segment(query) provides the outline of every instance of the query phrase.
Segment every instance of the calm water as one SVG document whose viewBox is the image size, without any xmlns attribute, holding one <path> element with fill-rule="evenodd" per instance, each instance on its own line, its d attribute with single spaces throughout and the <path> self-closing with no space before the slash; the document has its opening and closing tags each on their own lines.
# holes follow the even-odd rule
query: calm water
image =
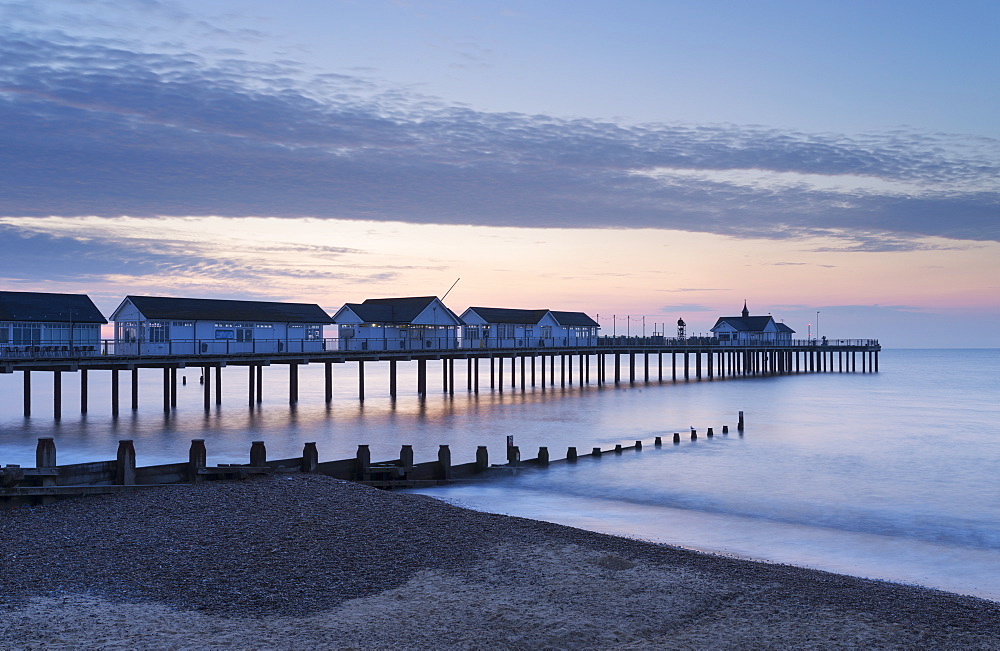
<svg viewBox="0 0 1000 651">
<path fill-rule="evenodd" d="M 316 441 L 323 460 L 353 456 L 358 443 L 369 443 L 374 459 L 395 458 L 401 443 L 413 444 L 418 461 L 435 459 L 438 444 L 451 444 L 455 464 L 473 460 L 476 445 L 489 445 L 493 462 L 500 462 L 506 435 L 512 433 L 526 458 L 545 444 L 556 458 L 571 444 L 583 451 L 644 439 L 646 449 L 486 484 L 465 484 L 421 491 L 474 508 L 518 515 L 705 550 L 924 585 L 1000 600 L 1000 357 L 1000 350 L 883 351 L 880 374 L 820 374 L 596 388 L 510 390 L 466 394 L 463 364 L 456 363 L 456 396 L 442 394 L 440 377 L 430 376 L 428 400 L 417 400 L 412 365 L 400 364 L 400 398 L 394 406 L 387 397 L 387 365 L 366 365 L 367 398 L 362 407 L 357 400 L 356 365 L 335 365 L 335 401 L 329 408 L 323 404 L 322 364 L 301 369 L 299 406 L 291 410 L 287 403 L 287 372 L 282 366 L 265 369 L 266 402 L 252 411 L 247 406 L 246 369 L 225 369 L 223 405 L 203 413 L 197 370 L 187 369 L 176 412 L 163 415 L 160 371 L 142 371 L 140 410 L 129 409 L 128 374 L 122 374 L 122 416 L 110 418 L 107 373 L 91 372 L 90 413 L 80 417 L 75 374 L 64 373 L 63 418 L 53 421 L 49 375 L 34 373 L 35 406 L 30 420 L 21 415 L 21 375 L 0 376 L 0 463 L 34 464 L 35 439 L 54 435 L 61 463 L 114 458 L 118 439 L 134 438 L 140 465 L 184 460 L 191 438 L 206 438 L 211 463 L 244 460 L 252 440 L 266 440 L 270 458 L 298 456 L 304 441 Z M 716 438 L 688 441 L 688 427 L 715 427 Z M 681 445 L 648 446 L 654 435 L 669 436 L 682 431 Z M 747 427 L 742 438 L 734 431 L 737 411 L 746 413 Z M 481 382 L 488 387 L 488 366 L 482 365 Z M 719 433 L 724 423 L 734 430 L 726 437 Z"/>
</svg>

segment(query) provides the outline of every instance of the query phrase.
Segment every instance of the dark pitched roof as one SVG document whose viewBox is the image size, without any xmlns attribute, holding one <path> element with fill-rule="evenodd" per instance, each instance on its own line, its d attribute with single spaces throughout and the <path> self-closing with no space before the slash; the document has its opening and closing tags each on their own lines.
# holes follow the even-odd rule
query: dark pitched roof
<svg viewBox="0 0 1000 651">
<path fill-rule="evenodd" d="M 586 314 L 582 312 L 550 311 L 560 326 L 579 327 L 600 327 L 598 323 Z"/>
<path fill-rule="evenodd" d="M 134 296 L 126 297 L 147 319 L 221 320 L 308 323 L 332 323 L 332 319 L 320 306 L 313 304 L 228 300 Z"/>
<path fill-rule="evenodd" d="M 0 320 L 10 321 L 57 322 L 90 323 L 108 323 L 87 295 L 23 292 L 0 291 Z"/>
<path fill-rule="evenodd" d="M 795 331 L 784 323 L 776 323 L 779 332 L 783 332 L 794 333 Z"/>
<path fill-rule="evenodd" d="M 755 332 L 763 331 L 768 324 L 772 320 L 772 316 L 749 316 L 745 317 L 739 316 L 729 316 L 727 317 L 719 317 L 713 329 L 713 330 L 724 322 L 728 324 L 738 331 Z"/>
<path fill-rule="evenodd" d="M 473 311 L 488 323 L 523 324 L 537 324 L 549 311 L 546 309 L 535 309 L 537 310 L 479 307 L 470 307 L 468 309 Z"/>
<path fill-rule="evenodd" d="M 430 296 L 428 297 L 406 297 L 396 298 L 366 299 L 362 304 L 345 304 L 366 323 L 410 323 L 438 297 Z M 445 309 L 458 324 L 462 320 L 444 305 Z"/>
</svg>

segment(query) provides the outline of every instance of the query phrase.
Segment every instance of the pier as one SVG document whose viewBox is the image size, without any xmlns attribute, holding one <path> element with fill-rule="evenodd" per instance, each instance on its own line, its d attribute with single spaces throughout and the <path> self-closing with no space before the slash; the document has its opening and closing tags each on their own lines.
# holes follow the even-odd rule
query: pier
<svg viewBox="0 0 1000 651">
<path fill-rule="evenodd" d="M 493 348 L 432 347 L 394 351 L 341 350 L 337 339 L 326 339 L 314 350 L 272 352 L 277 348 L 264 339 L 253 342 L 269 352 L 215 352 L 176 354 L 117 354 L 114 340 L 84 350 L 68 346 L 0 348 L 0 375 L 21 373 L 24 417 L 33 415 L 32 386 L 36 373 L 51 373 L 53 418 L 62 416 L 62 372 L 80 373 L 80 413 L 88 411 L 88 385 L 91 371 L 106 372 L 111 386 L 111 414 L 116 417 L 121 410 L 121 373 L 130 374 L 129 408 L 136 410 L 139 404 L 139 370 L 158 370 L 162 376 L 162 402 L 165 413 L 177 408 L 178 369 L 199 369 L 205 410 L 222 403 L 223 368 L 241 368 L 249 408 L 263 401 L 265 389 L 264 367 L 286 366 L 289 404 L 298 403 L 299 367 L 308 364 L 324 364 L 325 402 L 332 402 L 336 364 L 357 364 L 357 399 L 363 401 L 370 390 L 365 381 L 365 364 L 388 363 L 388 386 L 382 389 L 391 400 L 397 397 L 397 367 L 400 362 L 416 364 L 416 393 L 423 398 L 428 394 L 428 363 L 441 363 L 442 392 L 453 395 L 457 385 L 474 394 L 486 387 L 495 391 L 557 387 L 719 379 L 737 377 L 805 373 L 878 373 L 880 345 L 877 340 L 795 340 L 786 344 L 729 342 L 708 338 L 670 339 L 659 337 L 602 337 L 593 345 L 569 347 L 532 346 Z M 190 345 L 187 350 L 203 350 L 203 346 Z"/>
</svg>

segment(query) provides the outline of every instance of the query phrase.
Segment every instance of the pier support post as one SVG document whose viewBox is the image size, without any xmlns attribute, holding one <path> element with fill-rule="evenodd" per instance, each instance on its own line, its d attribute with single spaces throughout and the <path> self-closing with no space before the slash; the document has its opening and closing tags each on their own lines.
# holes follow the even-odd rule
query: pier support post
<svg viewBox="0 0 1000 651">
<path fill-rule="evenodd" d="M 193 439 L 189 451 L 188 476 L 190 483 L 196 483 L 200 482 L 204 479 L 198 471 L 207 467 L 207 452 L 204 439 Z"/>
<path fill-rule="evenodd" d="M 139 371 L 138 367 L 132 367 L 130 375 L 130 385 L 131 409 L 134 411 L 139 409 Z"/>
<path fill-rule="evenodd" d="M 263 367 L 262 363 L 257 365 L 256 380 L 256 403 L 262 403 L 263 395 Z"/>
<path fill-rule="evenodd" d="M 163 383 L 163 412 L 170 412 L 170 395 L 169 372 L 169 368 L 165 367 L 162 369 Z"/>
<path fill-rule="evenodd" d="M 252 409 L 255 402 L 255 382 L 256 370 L 255 365 L 248 365 L 248 406 Z"/>
<path fill-rule="evenodd" d="M 333 378 L 332 369 L 333 365 L 332 362 L 324 362 L 324 388 L 325 392 L 324 397 L 325 404 L 331 404 L 333 397 Z M 394 368 L 395 360 L 391 360 L 391 367 L 394 372 Z"/>
<path fill-rule="evenodd" d="M 635 380 L 635 353 L 631 352 L 629 354 L 629 380 L 630 384 L 634 384 Z"/>
<path fill-rule="evenodd" d="M 304 473 L 312 473 L 317 471 L 318 465 L 318 450 L 315 442 L 305 442 L 303 450 L 300 471 Z"/>
<path fill-rule="evenodd" d="M 116 485 L 135 485 L 136 462 L 134 445 L 132 440 L 121 440 L 118 447 L 116 463 Z"/>
<path fill-rule="evenodd" d="M 451 453 L 448 445 L 440 445 L 438 453 L 438 478 L 441 480 L 448 481 L 452 479 Z"/>
<path fill-rule="evenodd" d="M 689 354 L 686 350 L 683 354 L 684 368 L 684 379 L 687 380 L 689 379 Z"/>
<path fill-rule="evenodd" d="M 253 441 L 251 445 L 249 457 L 249 465 L 256 467 L 262 467 L 266 465 L 266 449 L 264 441 Z"/>
<path fill-rule="evenodd" d="M 292 361 L 289 365 L 289 404 L 295 404 L 298 402 L 298 364 Z"/>
<path fill-rule="evenodd" d="M 476 356 L 473 360 L 473 392 L 478 395 L 480 386 L 479 375 L 480 358 Z"/>
<path fill-rule="evenodd" d="M 365 364 L 364 360 L 358 360 L 358 397 L 360 402 L 364 402 L 365 396 Z"/>
<path fill-rule="evenodd" d="M 426 367 L 426 359 L 419 359 L 417 362 L 418 366 L 417 381 L 417 387 L 418 395 L 422 397 L 426 397 L 426 392 L 427 388 L 426 383 L 427 372 Z"/>
<path fill-rule="evenodd" d="M 614 382 L 616 385 L 620 383 L 620 354 L 615 352 L 614 357 Z"/>
<path fill-rule="evenodd" d="M 211 375 L 209 367 L 202 367 L 203 393 L 203 406 L 205 411 L 209 411 L 211 408 Z"/>
<path fill-rule="evenodd" d="M 61 420 L 62 395 L 62 380 L 61 371 L 55 370 L 53 373 L 53 411 L 55 420 Z"/>
<path fill-rule="evenodd" d="M 397 396 L 397 359 L 389 359 L 389 394 L 392 400 L 395 400 Z"/>
<path fill-rule="evenodd" d="M 222 405 L 222 375 L 221 370 L 223 365 L 221 364 L 215 367 L 215 405 Z"/>
<path fill-rule="evenodd" d="M 177 407 L 177 374 L 178 370 L 175 366 L 170 369 L 170 407 Z"/>
<path fill-rule="evenodd" d="M 81 413 L 85 414 L 88 410 L 88 369 L 84 368 L 80 370 L 80 405 Z"/>
<path fill-rule="evenodd" d="M 500 356 L 496 358 L 497 362 L 497 386 L 500 393 L 504 392 L 503 391 L 504 385 L 504 358 Z"/>
<path fill-rule="evenodd" d="M 454 381 L 455 377 L 454 358 L 448 358 L 448 385 L 447 389 L 449 395 L 454 395 Z"/>
<path fill-rule="evenodd" d="M 523 393 L 525 390 L 526 361 L 526 357 L 523 353 L 520 357 L 520 388 Z"/>
<path fill-rule="evenodd" d="M 23 413 L 24 417 L 30 417 L 31 413 L 31 371 L 27 370 L 22 371 L 23 387 Z"/>
</svg>

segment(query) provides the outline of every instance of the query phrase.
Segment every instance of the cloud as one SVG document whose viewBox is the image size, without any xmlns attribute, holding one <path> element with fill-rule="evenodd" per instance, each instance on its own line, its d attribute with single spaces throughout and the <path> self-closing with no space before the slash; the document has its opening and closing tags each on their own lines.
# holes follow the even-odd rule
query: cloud
<svg viewBox="0 0 1000 651">
<path fill-rule="evenodd" d="M 902 131 L 854 136 L 803 133 L 733 125 L 618 124 L 605 121 L 471 110 L 353 75 L 313 74 L 294 62 L 255 62 L 221 46 L 215 54 L 94 36 L 100 26 L 65 21 L 62 32 L 40 26 L 42 21 L 21 20 L 0 28 L 0 169 L 4 177 L 3 216 L 131 216 L 188 215 L 307 217 L 527 227 L 655 228 L 781 239 L 832 236 L 845 240 L 845 250 L 882 251 L 921 249 L 924 237 L 1000 241 L 1000 143 L 987 139 Z M 134 0 L 132 4 L 154 7 L 171 23 L 204 32 L 209 23 L 171 11 L 168 4 Z M 219 31 L 233 42 L 253 36 L 225 29 Z"/>
</svg>

